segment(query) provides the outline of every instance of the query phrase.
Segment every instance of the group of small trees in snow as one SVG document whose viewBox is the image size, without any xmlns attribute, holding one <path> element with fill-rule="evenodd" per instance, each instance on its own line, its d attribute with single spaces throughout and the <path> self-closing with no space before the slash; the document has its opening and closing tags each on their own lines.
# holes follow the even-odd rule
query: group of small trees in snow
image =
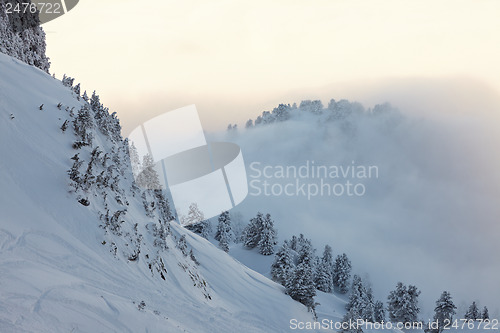
<svg viewBox="0 0 500 333">
<path fill-rule="evenodd" d="M 371 287 L 363 282 L 360 276 L 354 274 L 348 302 L 346 306 L 347 313 L 344 318 L 344 321 L 363 319 L 364 321 L 371 322 L 380 322 L 385 321 L 386 315 L 383 303 L 380 301 L 375 301 Z"/>
<path fill-rule="evenodd" d="M 317 290 L 329 293 L 333 292 L 335 289 L 342 293 L 347 292 L 347 285 L 350 278 L 351 270 L 351 264 L 346 254 L 339 255 L 335 260 L 333 259 L 332 248 L 328 245 L 325 246 L 321 259 L 315 255 L 315 251 L 310 240 L 305 238 L 301 233 L 299 237 L 293 236 L 291 240 L 285 240 L 283 244 L 275 255 L 274 261 L 271 267 L 271 275 L 273 280 L 285 286 L 286 293 L 296 300 L 302 303 L 314 312 L 315 306 L 314 298 Z"/>
<path fill-rule="evenodd" d="M 489 312 L 487 307 L 485 305 L 482 311 L 480 311 L 475 301 L 470 306 L 468 310 L 465 314 L 464 319 L 475 320 L 483 319 L 484 320 L 490 319 L 489 316 Z"/>
<path fill-rule="evenodd" d="M 347 312 L 343 319 L 343 322 L 356 321 L 361 319 L 367 322 L 376 322 L 380 323 L 385 321 L 387 316 L 391 322 L 411 323 L 415 322 L 419 322 L 418 315 L 420 311 L 418 303 L 418 299 L 420 292 L 416 287 L 411 285 L 407 287 L 401 282 L 398 283 L 395 290 L 390 292 L 386 309 L 382 301 L 375 301 L 371 287 L 363 282 L 360 276 L 354 275 L 346 308 Z M 357 333 L 362 331 L 360 327 L 353 328 L 351 327 L 341 332 Z M 442 310 L 439 315 L 442 316 L 446 313 Z"/>
<path fill-rule="evenodd" d="M 244 229 L 243 234 L 244 245 L 249 248 L 254 248 L 258 247 L 260 254 L 265 255 L 269 255 L 274 254 L 275 249 L 274 248 L 277 243 L 276 239 L 277 237 L 277 233 L 274 227 L 274 222 L 271 218 L 270 214 L 266 214 L 265 217 L 261 212 L 257 212 L 257 216 L 251 219 L 249 225 Z"/>
<path fill-rule="evenodd" d="M 366 114 L 373 115 L 378 115 L 385 114 L 393 110 L 393 107 L 387 103 L 381 105 L 377 105 L 372 109 L 366 110 L 359 102 L 353 102 L 343 99 L 336 101 L 331 98 L 326 109 L 320 100 L 302 100 L 298 107 L 296 103 L 292 105 L 288 104 L 280 104 L 271 111 L 264 111 L 254 120 L 250 119 L 245 123 L 245 128 L 249 128 L 288 120 L 292 117 L 292 113 L 297 112 L 306 112 L 315 115 L 324 115 L 325 121 L 341 121 L 345 122 L 354 116 Z M 227 130 L 236 129 L 236 125 L 229 125 Z"/>
<path fill-rule="evenodd" d="M 181 215 L 179 218 L 182 225 L 183 225 L 189 230 L 200 235 L 205 238 L 209 239 L 208 238 L 212 230 L 211 226 L 210 221 L 205 219 L 203 212 L 199 209 L 197 203 L 192 203 L 188 209 L 188 214 L 185 216 Z"/>
<path fill-rule="evenodd" d="M 427 329 L 426 332 L 431 333 L 440 333 L 444 331 L 446 325 L 450 326 L 452 324 L 454 316 L 457 312 L 456 313 L 457 308 L 454 303 L 451 295 L 448 291 L 444 291 L 436 302 L 434 313 L 433 321 L 437 323 L 437 327 Z M 463 319 L 474 321 L 475 320 L 489 320 L 489 313 L 487 307 L 485 306 L 482 311 L 480 311 L 475 301 L 470 306 L 468 310 L 465 314 Z"/>
<path fill-rule="evenodd" d="M 244 246 L 250 249 L 257 248 L 260 254 L 265 255 L 270 255 L 274 254 L 277 243 L 277 233 L 271 215 L 258 212 L 254 218 L 251 218 L 249 224 L 244 227 L 241 221 L 241 214 L 237 213 L 231 213 L 224 211 L 218 216 L 214 239 L 219 242 L 218 246 L 227 253 L 231 242 L 242 242 Z M 206 238 L 210 236 L 212 228 L 209 220 L 205 220 L 203 214 L 195 203 L 190 205 L 188 214 L 185 216 L 181 216 L 181 223 L 188 229 Z"/>
<path fill-rule="evenodd" d="M 47 73 L 49 73 L 50 63 L 49 59 L 46 55 L 46 48 L 45 33 L 41 27 L 40 28 L 38 13 L 33 13 L 29 10 L 25 11 L 22 10 L 18 12 L 14 11 L 7 14 L 6 7 L 7 3 L 22 5 L 23 1 L 19 0 L 11 0 L 9 1 L 0 1 L 0 52 L 4 53 L 20 60 L 30 65 L 37 67 Z"/>
<path fill-rule="evenodd" d="M 118 248 L 122 250 L 125 257 L 130 261 L 138 261 L 141 252 L 142 236 L 139 232 L 137 223 L 126 223 L 129 203 L 126 195 L 132 195 L 142 201 L 146 217 L 153 222 L 145 227 L 153 236 L 153 246 L 159 251 L 156 255 L 150 254 L 145 257 L 151 272 L 156 271 L 165 279 L 166 270 L 160 252 L 168 249 L 166 239 L 171 233 L 169 224 L 173 217 L 168 200 L 161 189 L 157 186 L 159 178 L 152 165 L 154 161 L 146 155 L 142 164 L 145 185 L 142 191 L 132 177 L 132 171 L 131 155 L 137 154 L 121 136 L 121 127 L 115 114 L 109 114 L 108 109 L 101 104 L 99 96 L 94 92 L 90 99 L 84 91 L 82 98 L 81 107 L 75 115 L 67 106 L 69 117 L 60 128 L 64 134 L 71 125 L 76 139 L 72 147 L 79 151 L 72 157 L 73 163 L 68 173 L 74 191 L 78 194 L 79 202 L 87 206 L 91 203 L 89 197 L 99 211 L 99 216 L 102 222 L 101 227 L 110 239 L 102 241 L 103 245 L 110 243 L 112 253 L 116 256 Z M 79 98 L 80 96 L 80 85 L 73 87 L 73 79 L 65 76 L 62 82 Z M 94 146 L 97 141 L 107 150 L 103 150 L 98 146 Z M 182 252 L 185 256 L 190 255 L 195 262 L 194 255 Z"/>
</svg>

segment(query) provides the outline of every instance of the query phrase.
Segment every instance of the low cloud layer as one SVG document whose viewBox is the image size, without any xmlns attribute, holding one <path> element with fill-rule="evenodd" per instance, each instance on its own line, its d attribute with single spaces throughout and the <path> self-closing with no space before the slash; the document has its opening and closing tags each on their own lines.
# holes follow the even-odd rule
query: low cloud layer
<svg viewBox="0 0 500 333">
<path fill-rule="evenodd" d="M 425 82 L 416 82 L 414 95 L 409 89 L 391 91 L 389 100 L 407 102 L 394 105 L 400 108 L 401 116 L 361 117 L 348 126 L 341 122 L 319 123 L 316 116 L 302 116 L 309 119 L 292 120 L 228 134 L 229 138 L 241 145 L 247 165 L 256 161 L 264 165 L 301 165 L 308 161 L 315 161 L 316 165 L 348 165 L 354 161 L 358 165 L 377 165 L 380 173 L 379 178 L 365 180 L 366 194 L 361 197 L 336 197 L 328 196 L 311 198 L 280 196 L 249 196 L 239 208 L 248 218 L 258 210 L 270 212 L 276 220 L 281 240 L 301 232 L 312 239 L 319 251 L 325 243 L 331 244 L 336 253 L 347 252 L 353 260 L 355 272 L 364 275 L 368 273 L 377 297 L 384 299 L 398 281 L 415 284 L 423 291 L 421 296 L 426 318 L 442 290 L 449 290 L 459 304 L 477 301 L 490 307 L 493 313 L 497 310 L 500 274 L 500 245 L 498 241 L 500 208 L 500 160 L 497 153 L 500 138 L 497 132 L 499 118 L 495 108 L 496 95 L 492 94 L 480 95 L 481 89 L 469 90 L 470 94 L 454 96 L 451 92 L 465 89 L 445 89 L 439 94 L 418 89 Z M 284 184 L 289 181 L 281 179 L 273 181 Z"/>
</svg>

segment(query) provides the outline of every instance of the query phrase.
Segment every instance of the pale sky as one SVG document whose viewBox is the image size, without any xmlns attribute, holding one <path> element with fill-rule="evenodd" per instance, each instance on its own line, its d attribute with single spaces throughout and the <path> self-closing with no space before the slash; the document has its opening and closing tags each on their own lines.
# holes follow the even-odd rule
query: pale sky
<svg viewBox="0 0 500 333">
<path fill-rule="evenodd" d="M 321 98 L 326 105 L 329 98 L 355 98 L 366 104 L 374 102 L 359 92 L 378 88 L 382 83 L 417 80 L 438 80 L 442 82 L 473 81 L 485 86 L 495 94 L 500 91 L 500 1 L 473 0 L 421 1 L 387 0 L 375 1 L 304 0 L 270 1 L 189 1 L 81 0 L 78 6 L 66 15 L 44 25 L 47 34 L 48 54 L 52 62 L 51 70 L 59 77 L 66 73 L 82 83 L 84 89 L 97 90 L 106 106 L 119 113 L 126 132 L 153 115 L 191 104 L 196 104 L 204 126 L 210 129 L 221 129 L 231 122 L 241 122 L 282 102 L 291 103 L 310 98 Z"/>
</svg>

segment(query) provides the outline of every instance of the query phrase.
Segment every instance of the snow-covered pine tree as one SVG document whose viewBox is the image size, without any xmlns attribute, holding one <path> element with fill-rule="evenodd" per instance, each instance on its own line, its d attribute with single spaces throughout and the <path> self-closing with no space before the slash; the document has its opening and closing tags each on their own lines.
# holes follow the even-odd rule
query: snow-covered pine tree
<svg viewBox="0 0 500 333">
<path fill-rule="evenodd" d="M 470 305 L 470 306 L 464 317 L 464 319 L 472 320 L 476 320 L 480 318 L 481 317 L 480 314 L 478 307 L 475 301 Z"/>
<path fill-rule="evenodd" d="M 93 121 L 90 112 L 87 105 L 84 105 L 78 112 L 77 116 L 73 121 L 73 127 L 74 131 L 78 138 L 78 142 L 82 144 L 79 146 L 92 145 L 92 139 L 93 137 L 92 132 L 93 126 Z"/>
<path fill-rule="evenodd" d="M 308 261 L 304 261 L 299 264 L 294 271 L 293 275 L 288 279 L 286 286 L 286 293 L 293 299 L 307 306 L 308 310 L 313 312 L 315 315 L 315 307 L 314 296 L 316 295 L 316 291 L 312 277 L 312 269 Z"/>
<path fill-rule="evenodd" d="M 14 0 L 0 1 L 0 52 L 4 53 L 42 70 L 47 73 L 49 73 L 50 64 L 49 59 L 46 55 L 46 47 L 45 34 L 39 22 L 38 12 L 33 13 L 29 10 L 25 11 L 22 10 L 18 11 L 13 10 L 12 12 L 7 14 L 6 7 L 6 3 L 11 3 L 13 7 L 20 6 L 28 1 Z"/>
<path fill-rule="evenodd" d="M 448 291 L 444 291 L 436 302 L 436 306 L 434 310 L 435 311 L 434 318 L 433 316 L 434 321 L 438 323 L 437 329 L 430 331 L 434 333 L 439 333 L 443 332 L 445 325 L 445 320 L 452 321 L 453 317 L 456 313 L 457 308 L 453 302 L 450 294 Z"/>
<path fill-rule="evenodd" d="M 159 215 L 160 213 L 160 222 L 166 227 L 166 231 L 169 235 L 170 231 L 170 227 L 169 224 L 174 218 L 173 214 L 170 207 L 169 201 L 165 196 L 163 192 L 163 190 L 157 189 L 158 190 L 153 190 L 154 196 L 156 199 Z"/>
<path fill-rule="evenodd" d="M 322 112 L 323 108 L 323 105 L 321 101 L 319 100 L 302 100 L 300 104 L 299 109 L 317 114 Z"/>
<path fill-rule="evenodd" d="M 273 264 L 271 266 L 271 275 L 274 281 L 286 286 L 288 280 L 291 276 L 293 272 L 294 266 L 293 258 L 290 252 L 289 242 L 286 239 L 283 244 L 275 256 Z"/>
<path fill-rule="evenodd" d="M 89 100 L 89 98 L 86 91 L 85 90 L 82 96 L 82 99 L 86 102 L 90 101 Z"/>
<path fill-rule="evenodd" d="M 363 313 L 366 306 L 366 302 L 367 298 L 366 293 L 366 289 L 364 285 L 360 276 L 354 275 L 349 297 L 348 303 L 346 305 L 346 310 L 350 310 L 354 308 L 357 312 L 362 319 L 363 317 Z"/>
<path fill-rule="evenodd" d="M 266 214 L 266 215 L 262 223 L 262 226 L 260 238 L 258 244 L 259 249 L 259 253 L 263 255 L 272 255 L 274 252 L 274 246 L 277 244 L 276 239 L 276 231 L 274 228 L 274 222 L 271 218 L 270 214 Z"/>
<path fill-rule="evenodd" d="M 71 88 L 69 89 L 73 89 L 74 80 L 75 79 L 68 76 L 66 76 L 66 74 L 63 75 L 62 84 L 65 86 Z"/>
<path fill-rule="evenodd" d="M 128 152 L 132 169 L 133 174 L 136 179 L 142 170 L 142 166 L 138 152 L 134 142 L 131 142 L 130 146 L 129 144 Z"/>
<path fill-rule="evenodd" d="M 391 291 L 388 297 L 388 309 L 389 317 L 392 322 L 416 322 L 418 319 L 418 314 L 420 310 L 418 306 L 418 299 L 420 292 L 416 287 L 411 285 L 407 287 L 402 283 L 398 282 L 396 289 L 397 290 Z"/>
<path fill-rule="evenodd" d="M 224 211 L 219 215 L 218 222 L 217 230 L 215 235 L 215 239 L 219 241 L 219 246 L 223 251 L 228 252 L 229 250 L 229 244 L 232 238 L 231 227 L 230 223 L 231 223 L 230 217 L 228 211 Z"/>
<path fill-rule="evenodd" d="M 186 236 L 183 234 L 179 239 L 177 242 L 176 246 L 181 252 L 184 256 L 186 256 L 188 255 L 187 248 Z"/>
<path fill-rule="evenodd" d="M 94 111 L 97 126 L 102 133 L 107 136 L 109 136 L 109 128 L 108 124 L 109 118 L 109 113 L 107 109 L 101 104 L 99 95 L 96 94 L 96 91 L 94 91 L 90 100 L 91 109 Z"/>
<path fill-rule="evenodd" d="M 375 302 L 374 300 L 372 288 L 366 285 L 365 289 L 366 293 L 365 294 L 364 302 L 364 306 L 361 313 L 362 318 L 366 321 L 371 322 L 375 322 Z"/>
<path fill-rule="evenodd" d="M 254 120 L 250 119 L 246 122 L 245 127 L 245 128 L 249 128 L 253 127 L 253 121 Z"/>
<path fill-rule="evenodd" d="M 71 186 L 76 190 L 80 189 L 82 186 L 82 181 L 81 174 L 79 169 L 83 163 L 84 162 L 80 160 L 79 155 L 80 154 L 76 154 L 71 158 L 74 162 L 70 170 L 68 170 L 68 174 L 71 181 L 72 181 Z"/>
<path fill-rule="evenodd" d="M 485 306 L 484 306 L 481 316 L 482 319 L 485 320 L 489 320 L 490 318 L 488 308 Z"/>
<path fill-rule="evenodd" d="M 315 255 L 314 254 L 315 250 L 312 245 L 311 240 L 307 239 L 304 238 L 304 240 L 298 254 L 299 254 L 297 262 L 297 264 L 303 263 L 307 263 L 311 268 L 312 270 L 314 263 L 314 259 Z"/>
<path fill-rule="evenodd" d="M 262 213 L 258 212 L 255 218 L 252 218 L 249 223 L 244 232 L 245 242 L 244 240 L 244 245 L 249 248 L 255 248 L 259 243 L 262 232 L 264 218 Z"/>
<path fill-rule="evenodd" d="M 208 239 L 208 238 L 212 231 L 212 228 L 209 220 L 202 220 L 201 222 L 197 222 L 192 224 L 186 225 L 185 226 L 187 229 L 197 234 L 198 234 L 204 238 Z"/>
<path fill-rule="evenodd" d="M 142 166 L 142 171 L 137 178 L 137 185 L 145 189 L 160 189 L 161 187 L 158 173 L 155 169 L 155 165 L 154 160 L 151 155 L 147 154 L 143 157 Z"/>
<path fill-rule="evenodd" d="M 406 316 L 403 321 L 404 322 L 417 322 L 418 320 L 418 316 L 420 312 L 419 301 L 418 303 L 419 296 L 421 293 L 416 286 L 412 285 L 409 285 L 408 288 L 407 297 L 404 306 L 407 310 L 406 312 Z"/>
<path fill-rule="evenodd" d="M 255 121 L 254 125 L 256 126 L 262 124 L 263 120 L 261 116 L 258 116 Z"/>
<path fill-rule="evenodd" d="M 374 311 L 375 322 L 380 323 L 384 321 L 385 321 L 386 318 L 384 306 L 383 302 L 379 301 L 377 301 L 375 302 Z"/>
<path fill-rule="evenodd" d="M 316 269 L 316 277 L 315 284 L 317 289 L 324 292 L 329 293 L 333 292 L 333 271 L 334 265 L 333 260 L 332 249 L 329 245 L 325 245 L 323 255 L 319 264 Z"/>
<path fill-rule="evenodd" d="M 296 236 L 294 235 L 293 235 L 290 241 L 290 248 L 295 251 L 298 251 L 298 240 Z"/>
<path fill-rule="evenodd" d="M 228 233 L 222 233 L 220 237 L 219 244 L 219 248 L 226 252 L 226 253 L 229 252 L 229 245 L 230 239 Z"/>
<path fill-rule="evenodd" d="M 304 243 L 299 253 L 299 256 L 296 268 L 291 276 L 288 280 L 285 286 L 286 290 L 286 293 L 296 300 L 307 306 L 309 310 L 315 314 L 315 306 L 314 297 L 316 294 L 316 290 L 313 278 L 313 270 L 314 250 L 310 240 L 304 239 Z"/>
<path fill-rule="evenodd" d="M 192 203 L 189 207 L 187 216 L 180 216 L 181 223 L 189 230 L 200 235 L 207 239 L 211 232 L 211 226 L 209 220 L 205 220 L 204 214 L 198 207 L 197 203 Z"/>
<path fill-rule="evenodd" d="M 219 215 L 218 219 L 218 223 L 216 231 L 215 236 L 214 235 L 215 240 L 220 241 L 221 239 L 221 234 L 231 232 L 231 219 L 228 211 L 224 211 Z"/>
<path fill-rule="evenodd" d="M 274 108 L 272 112 L 272 113 L 274 117 L 277 121 L 285 121 L 289 119 L 290 117 L 290 113 L 291 107 L 288 103 L 288 105 L 284 104 L 279 104 L 278 107 Z"/>
<path fill-rule="evenodd" d="M 333 279 L 334 285 L 340 293 L 347 293 L 348 289 L 348 286 L 351 274 L 352 267 L 351 262 L 345 253 L 336 257 L 333 274 Z"/>
<path fill-rule="evenodd" d="M 300 252 L 306 241 L 306 240 L 305 236 L 301 233 L 297 239 L 296 251 L 299 252 Z"/>
<path fill-rule="evenodd" d="M 73 90 L 77 96 L 78 100 L 79 99 L 81 91 L 81 86 L 79 82 L 76 86 L 74 86 Z"/>
<path fill-rule="evenodd" d="M 262 122 L 265 124 L 269 124 L 275 122 L 276 119 L 274 115 L 269 111 L 263 111 L 262 116 Z"/>
<path fill-rule="evenodd" d="M 396 322 L 400 320 L 400 312 L 402 307 L 403 299 L 407 291 L 406 286 L 402 282 L 398 282 L 395 290 L 391 291 L 388 297 L 388 304 L 387 308 L 390 321 Z"/>
</svg>

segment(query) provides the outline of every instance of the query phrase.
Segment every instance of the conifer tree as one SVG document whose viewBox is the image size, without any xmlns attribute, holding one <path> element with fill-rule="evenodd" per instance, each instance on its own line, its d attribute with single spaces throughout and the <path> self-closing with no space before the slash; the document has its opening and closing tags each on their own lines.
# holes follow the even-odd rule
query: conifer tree
<svg viewBox="0 0 500 333">
<path fill-rule="evenodd" d="M 189 207 L 187 216 L 180 216 L 181 224 L 183 225 L 189 230 L 198 234 L 207 239 L 211 231 L 211 226 L 209 220 L 205 220 L 204 214 L 198 207 L 197 203 L 192 203 Z"/>
<path fill-rule="evenodd" d="M 488 320 L 490 319 L 489 314 L 488 308 L 485 306 L 484 306 L 481 316 L 482 319 L 484 320 Z"/>
<path fill-rule="evenodd" d="M 346 304 L 346 308 L 348 311 L 354 308 L 362 319 L 363 313 L 365 308 L 367 299 L 365 286 L 363 284 L 362 279 L 358 275 L 354 275 L 349 297 L 348 303 Z"/>
<path fill-rule="evenodd" d="M 294 235 L 293 235 L 290 242 L 290 248 L 295 251 L 298 251 L 298 246 L 297 248 L 298 241 L 297 237 Z"/>
<path fill-rule="evenodd" d="M 476 320 L 480 318 L 480 315 L 478 307 L 475 301 L 474 301 L 466 313 L 464 318 L 470 320 Z"/>
<path fill-rule="evenodd" d="M 343 318 L 342 320 L 343 326 L 340 332 L 345 333 L 363 333 L 362 327 L 358 326 L 357 323 L 358 319 L 362 319 L 358 311 L 355 307 L 354 307 L 349 310 L 348 310 L 346 314 Z"/>
<path fill-rule="evenodd" d="M 186 256 L 188 255 L 187 248 L 186 236 L 183 234 L 179 239 L 177 242 L 176 246 L 181 252 L 184 256 Z"/>
<path fill-rule="evenodd" d="M 388 311 L 390 320 L 394 322 L 414 322 L 418 320 L 418 314 L 420 310 L 418 306 L 418 299 L 420 292 L 416 287 L 411 285 L 407 287 L 400 282 L 397 285 L 396 290 L 392 291 L 391 292 L 388 297 Z"/>
<path fill-rule="evenodd" d="M 315 283 L 317 289 L 324 292 L 329 293 L 333 292 L 333 271 L 334 265 L 333 261 L 332 250 L 330 246 L 326 245 L 324 249 L 323 255 L 319 264 L 316 270 L 316 279 Z"/>
<path fill-rule="evenodd" d="M 283 244 L 277 253 L 276 253 L 274 261 L 271 267 L 271 275 L 273 280 L 285 286 L 288 280 L 293 272 L 294 265 L 292 256 L 290 250 L 289 242 L 286 239 Z"/>
<path fill-rule="evenodd" d="M 349 280 L 351 275 L 352 266 L 350 261 L 345 253 L 336 257 L 334 268 L 333 277 L 334 286 L 338 289 L 340 293 L 347 293 L 348 289 Z"/>
<path fill-rule="evenodd" d="M 304 238 L 304 243 L 299 253 L 298 263 L 292 275 L 288 280 L 285 286 L 287 294 L 291 296 L 293 299 L 298 301 L 307 306 L 309 310 L 315 314 L 315 308 L 314 297 L 316 294 L 316 289 L 314 285 L 313 274 L 313 270 L 314 250 L 310 241 L 305 239 Z"/>
<path fill-rule="evenodd" d="M 244 235 L 245 238 L 244 245 L 249 248 L 255 248 L 259 243 L 263 228 L 264 218 L 262 213 L 258 212 L 256 217 L 251 219 L 249 225 L 245 228 Z"/>
<path fill-rule="evenodd" d="M 366 321 L 371 322 L 375 322 L 375 303 L 372 290 L 370 286 L 365 286 L 364 305 L 362 310 L 361 313 L 362 318 Z"/>
<path fill-rule="evenodd" d="M 386 318 L 384 306 L 383 302 L 377 300 L 374 306 L 374 316 L 375 322 L 380 323 L 384 321 L 385 321 Z"/>
<path fill-rule="evenodd" d="M 73 121 L 73 128 L 75 133 L 81 142 L 87 145 L 92 145 L 92 135 L 91 131 L 93 127 L 93 123 L 88 107 L 84 106 L 78 111 L 77 117 Z"/>
<path fill-rule="evenodd" d="M 456 313 L 457 308 L 454 304 L 451 296 L 448 291 L 444 291 L 436 302 L 436 306 L 434 310 L 435 312 L 433 320 L 438 323 L 438 327 L 434 330 L 430 331 L 434 333 L 439 333 L 443 332 L 446 323 L 445 320 L 452 321 L 453 317 Z"/>
<path fill-rule="evenodd" d="M 137 184 L 141 187 L 145 189 L 161 189 L 160 183 L 159 176 L 155 168 L 155 164 L 153 159 L 151 155 L 147 154 L 143 157 L 142 166 L 142 171 L 137 178 Z"/>
<path fill-rule="evenodd" d="M 68 172 L 69 177 L 72 182 L 72 186 L 77 190 L 82 187 L 82 181 L 81 174 L 79 169 L 83 163 L 84 162 L 79 159 L 79 154 L 76 154 L 71 158 L 74 162 L 71 168 Z"/>
<path fill-rule="evenodd" d="M 293 299 L 307 306 L 310 311 L 315 311 L 315 306 L 314 297 L 316 294 L 316 292 L 312 278 L 312 269 L 308 262 L 301 262 L 296 268 L 293 274 L 286 285 L 286 293 Z"/>
<path fill-rule="evenodd" d="M 216 231 L 215 236 L 214 235 L 215 240 L 220 241 L 221 237 L 222 234 L 231 232 L 231 221 L 230 216 L 228 211 L 224 211 L 219 215 L 218 219 L 218 223 Z"/>
<path fill-rule="evenodd" d="M 80 91 L 81 93 L 80 88 L 81 90 L 80 86 L 80 83 L 78 83 L 73 89 L 73 90 L 76 94 L 79 99 L 80 95 Z"/>
<path fill-rule="evenodd" d="M 217 230 L 215 235 L 215 239 L 219 241 L 219 247 L 226 252 L 230 251 L 229 250 L 229 243 L 232 239 L 229 211 L 225 211 L 220 214 L 218 219 L 218 223 Z"/>
<path fill-rule="evenodd" d="M 263 255 L 270 255 L 274 253 L 274 246 L 277 244 L 276 239 L 276 231 L 274 228 L 274 223 L 271 218 L 270 214 L 266 214 L 265 218 L 263 219 L 261 232 L 260 237 L 258 244 L 259 248 L 259 253 Z"/>
<path fill-rule="evenodd" d="M 90 101 L 89 100 L 89 98 L 86 91 L 85 90 L 82 96 L 82 99 L 86 102 Z"/>
</svg>

